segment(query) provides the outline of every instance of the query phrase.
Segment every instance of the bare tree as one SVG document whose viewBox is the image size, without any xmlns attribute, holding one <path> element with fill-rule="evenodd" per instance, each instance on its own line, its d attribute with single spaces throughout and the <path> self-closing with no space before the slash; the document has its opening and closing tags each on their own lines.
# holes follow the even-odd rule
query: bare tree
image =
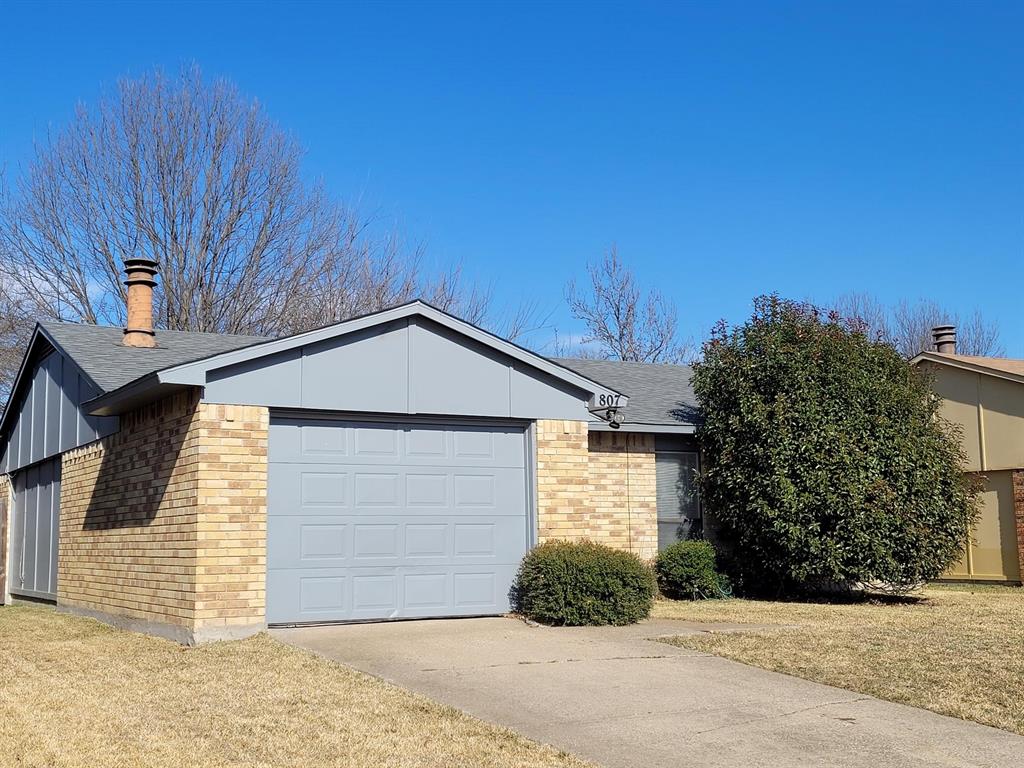
<svg viewBox="0 0 1024 768">
<path fill-rule="evenodd" d="M 957 350 L 958 354 L 981 356 L 1000 356 L 1006 353 L 1000 341 L 998 325 L 984 318 L 977 309 L 969 315 L 963 316 L 956 312 L 945 309 L 932 300 L 921 300 L 913 304 L 903 301 L 893 311 L 893 345 L 909 359 L 922 351 L 933 350 L 932 328 L 938 325 L 949 324 L 957 327 Z"/>
<path fill-rule="evenodd" d="M 842 295 L 836 301 L 832 308 L 841 316 L 848 319 L 857 321 L 867 335 L 878 340 L 889 341 L 892 335 L 889 309 L 878 300 L 870 294 L 854 292 Z"/>
<path fill-rule="evenodd" d="M 851 293 L 839 297 L 832 307 L 843 317 L 859 321 L 870 335 L 890 344 L 909 359 L 921 352 L 933 349 L 932 328 L 946 323 L 957 327 L 957 350 L 959 354 L 984 356 L 999 356 L 1006 353 L 1001 343 L 998 325 L 987 319 L 977 310 L 967 315 L 952 311 L 932 300 L 922 299 L 912 303 L 904 300 L 891 309 L 867 293 Z"/>
<path fill-rule="evenodd" d="M 580 290 L 573 280 L 566 287 L 566 298 L 572 315 L 586 325 L 586 333 L 580 342 L 584 345 L 595 344 L 604 358 L 655 363 L 681 363 L 690 357 L 692 345 L 677 338 L 677 309 L 658 290 L 650 290 L 643 295 L 632 271 L 623 264 L 614 245 L 601 261 L 587 266 L 589 285 Z"/>
<path fill-rule="evenodd" d="M 0 270 L 31 316 L 117 325 L 124 322 L 123 259 L 142 256 L 161 262 L 157 323 L 166 328 L 235 333 L 281 334 L 335 321 L 422 295 L 445 308 L 485 315 L 487 302 L 481 291 L 465 290 L 458 270 L 431 275 L 422 268 L 422 248 L 406 248 L 397 236 L 373 237 L 371 222 L 329 197 L 321 184 L 305 182 L 301 172 L 302 147 L 268 118 L 259 102 L 245 100 L 228 81 L 205 82 L 195 66 L 170 79 L 159 72 L 119 83 L 114 95 L 102 98 L 94 108 L 80 106 L 69 126 L 36 147 L 34 158 L 13 190 L 7 189 L 0 201 Z"/>
</svg>

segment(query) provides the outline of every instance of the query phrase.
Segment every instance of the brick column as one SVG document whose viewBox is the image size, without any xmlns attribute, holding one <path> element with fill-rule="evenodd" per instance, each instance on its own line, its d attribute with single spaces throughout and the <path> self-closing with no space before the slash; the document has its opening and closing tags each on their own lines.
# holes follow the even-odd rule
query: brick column
<svg viewBox="0 0 1024 768">
<path fill-rule="evenodd" d="M 200 403 L 197 425 L 198 460 L 197 473 L 197 516 L 195 617 L 193 631 L 196 642 L 246 635 L 265 627 L 267 471 L 269 412 L 266 407 L 227 405 Z"/>
</svg>

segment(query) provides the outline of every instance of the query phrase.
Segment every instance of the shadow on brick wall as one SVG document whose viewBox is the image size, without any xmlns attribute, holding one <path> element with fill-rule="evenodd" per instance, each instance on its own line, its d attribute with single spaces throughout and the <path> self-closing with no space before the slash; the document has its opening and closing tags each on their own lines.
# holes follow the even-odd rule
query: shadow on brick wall
<svg viewBox="0 0 1024 768">
<path fill-rule="evenodd" d="M 119 431 L 106 439 L 107 448 L 102 455 L 83 521 L 83 530 L 102 530 L 143 527 L 151 524 L 161 510 L 173 516 L 176 507 L 187 508 L 195 504 L 195 471 L 185 449 L 196 403 L 191 394 L 181 394 L 159 401 L 124 416 Z"/>
</svg>

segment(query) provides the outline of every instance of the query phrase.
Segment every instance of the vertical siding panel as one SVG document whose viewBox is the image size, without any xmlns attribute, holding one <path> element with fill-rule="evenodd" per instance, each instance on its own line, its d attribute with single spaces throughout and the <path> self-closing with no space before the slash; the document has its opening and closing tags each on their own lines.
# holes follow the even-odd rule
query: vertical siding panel
<svg viewBox="0 0 1024 768">
<path fill-rule="evenodd" d="M 32 421 L 31 438 L 30 460 L 34 462 L 43 459 L 45 455 L 45 428 L 47 397 L 47 378 L 45 360 L 38 365 L 33 378 L 32 393 L 32 404 L 31 417 Z"/>
<path fill-rule="evenodd" d="M 37 547 L 38 515 L 38 467 L 31 467 L 26 472 L 26 498 L 24 520 L 24 534 L 22 555 L 21 586 L 26 589 L 35 590 L 35 555 Z"/>
<path fill-rule="evenodd" d="M 60 448 L 62 452 L 78 446 L 78 417 L 77 406 L 79 402 L 78 379 L 77 371 L 70 364 L 64 363 L 62 377 L 61 416 L 61 441 Z"/>
<path fill-rule="evenodd" d="M 52 486 L 51 503 L 51 530 L 52 530 L 49 567 L 49 593 L 57 595 L 59 540 L 59 516 L 62 480 L 61 472 L 62 466 L 59 459 L 53 462 L 54 472 L 54 478 Z"/>
<path fill-rule="evenodd" d="M 18 418 L 19 422 L 19 445 L 18 465 L 21 466 L 31 462 L 31 416 L 32 400 L 34 388 L 31 385 L 20 406 L 20 410 Z"/>
<path fill-rule="evenodd" d="M 45 417 L 44 456 L 51 456 L 60 452 L 59 443 L 61 394 L 61 370 L 62 356 L 58 354 L 52 354 L 45 360 L 46 378 L 46 400 L 44 412 Z"/>
</svg>

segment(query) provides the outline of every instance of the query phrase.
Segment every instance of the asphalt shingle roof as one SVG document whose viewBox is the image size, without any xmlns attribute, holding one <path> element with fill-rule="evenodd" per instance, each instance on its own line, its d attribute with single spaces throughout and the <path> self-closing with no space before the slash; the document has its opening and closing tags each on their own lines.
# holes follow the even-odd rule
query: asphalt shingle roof
<svg viewBox="0 0 1024 768">
<path fill-rule="evenodd" d="M 104 392 L 109 392 L 157 370 L 267 341 L 266 337 L 162 330 L 157 331 L 157 348 L 135 348 L 122 345 L 123 332 L 121 328 L 57 322 L 40 322 L 42 328 Z"/>
<path fill-rule="evenodd" d="M 629 402 L 622 412 L 625 424 L 670 425 L 675 426 L 697 424 L 699 409 L 691 383 L 693 369 L 687 366 L 604 360 L 553 358 L 553 361 L 584 376 L 614 389 L 629 397 Z"/>
</svg>

